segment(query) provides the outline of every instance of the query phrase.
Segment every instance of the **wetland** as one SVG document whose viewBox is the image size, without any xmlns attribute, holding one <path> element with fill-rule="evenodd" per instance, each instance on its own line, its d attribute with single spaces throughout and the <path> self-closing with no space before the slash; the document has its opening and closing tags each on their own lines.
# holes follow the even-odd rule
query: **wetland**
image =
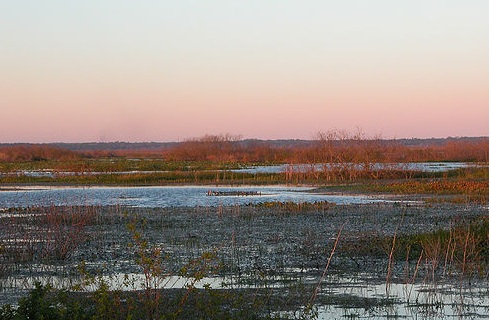
<svg viewBox="0 0 491 320">
<path fill-rule="evenodd" d="M 3 164 L 0 181 L 0 318 L 17 319 L 29 314 L 34 318 L 121 319 L 358 319 L 479 319 L 489 317 L 488 260 L 488 168 L 486 163 L 446 163 L 379 166 L 375 164 L 294 165 L 239 164 L 208 162 L 182 162 L 142 159 L 128 159 L 15 162 Z M 96 174 L 54 174 L 84 164 L 80 172 L 100 172 Z"/>
<path fill-rule="evenodd" d="M 261 195 L 208 196 L 205 187 L 111 188 L 57 188 L 1 192 L 0 197 L 4 208 L 0 214 L 0 229 L 2 249 L 1 291 L 2 303 L 14 303 L 32 290 L 37 282 L 88 297 L 101 290 L 103 284 L 112 292 L 138 293 L 160 291 L 160 299 L 155 296 L 144 299 L 169 301 L 191 295 L 198 299 L 204 294 L 217 294 L 256 303 L 252 310 L 263 317 L 298 318 L 307 314 L 320 319 L 342 318 L 346 316 L 378 318 L 397 317 L 405 318 L 486 317 L 488 313 L 487 264 L 483 260 L 487 244 L 487 207 L 479 204 L 426 203 L 423 198 L 369 196 L 314 193 L 309 187 L 260 187 Z M 175 198 L 177 189 L 183 199 L 166 206 L 160 198 Z M 20 204 L 3 199 L 13 193 Z M 165 315 L 164 311 L 154 310 L 152 315 Z M 315 306 L 315 315 L 308 308 Z M 181 311 L 184 317 L 191 311 Z M 311 301 L 314 291 L 317 297 Z"/>
</svg>

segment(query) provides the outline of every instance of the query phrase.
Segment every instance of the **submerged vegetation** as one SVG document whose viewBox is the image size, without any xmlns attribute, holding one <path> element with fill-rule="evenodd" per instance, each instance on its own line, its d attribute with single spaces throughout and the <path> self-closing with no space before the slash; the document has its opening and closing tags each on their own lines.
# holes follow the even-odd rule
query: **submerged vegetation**
<svg viewBox="0 0 491 320">
<path fill-rule="evenodd" d="M 0 311 L 1 319 L 47 318 L 58 319 L 76 318 L 81 319 L 184 319 L 195 318 L 218 319 L 316 319 L 319 306 L 364 310 L 393 310 L 401 306 L 426 318 L 428 314 L 419 309 L 423 307 L 435 311 L 447 304 L 448 283 L 456 290 L 452 299 L 462 299 L 462 306 L 473 312 L 483 313 L 482 307 L 473 306 L 465 297 L 474 285 L 488 277 L 488 220 L 485 208 L 463 211 L 460 205 L 447 204 L 445 208 L 429 206 L 397 206 L 387 204 L 335 206 L 327 203 L 296 205 L 285 203 L 266 203 L 246 207 L 159 209 L 146 209 L 114 207 L 60 207 L 13 209 L 1 218 L 0 260 L 3 268 L 0 273 L 0 282 L 5 290 L 13 285 L 14 290 L 34 286 L 29 295 L 20 299 L 17 304 L 5 304 Z M 361 296 L 335 291 L 350 287 L 350 282 L 337 284 L 342 278 L 357 277 L 369 288 L 376 283 L 387 287 L 398 286 L 406 290 L 407 301 L 398 296 Z"/>
</svg>

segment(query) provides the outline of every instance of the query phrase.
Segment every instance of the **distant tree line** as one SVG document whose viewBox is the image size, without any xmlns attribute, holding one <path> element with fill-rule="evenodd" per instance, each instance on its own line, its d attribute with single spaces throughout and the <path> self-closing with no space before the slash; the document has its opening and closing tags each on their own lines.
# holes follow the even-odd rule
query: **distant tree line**
<svg viewBox="0 0 491 320">
<path fill-rule="evenodd" d="M 244 141 L 239 137 L 226 135 L 210 136 L 188 140 L 178 144 L 164 152 L 164 157 L 175 160 L 210 161 L 223 161 L 275 163 L 371 163 L 441 161 L 488 162 L 489 150 L 489 141 L 487 137 L 478 138 L 446 139 L 426 140 L 426 143 L 411 144 L 400 140 L 387 140 L 376 137 L 369 137 L 361 132 L 352 133 L 341 131 L 319 132 L 316 138 L 307 142 L 303 141 L 297 143 L 284 141 L 280 143 L 273 141 L 252 140 Z"/>
<path fill-rule="evenodd" d="M 17 161 L 32 161 L 55 160 L 74 160 L 82 158 L 84 156 L 77 152 L 70 150 L 43 144 L 14 144 L 12 145 L 0 146 L 0 161 L 6 161 L 10 162 Z"/>
<path fill-rule="evenodd" d="M 320 163 L 353 163 L 369 165 L 375 163 L 439 161 L 489 162 L 489 137 L 433 139 L 396 139 L 390 140 L 366 136 L 362 131 L 350 132 L 332 130 L 318 133 L 313 140 L 244 140 L 239 136 L 226 134 L 216 135 L 207 135 L 177 143 L 139 143 L 135 144 L 122 142 L 97 144 L 0 144 L 0 161 L 74 160 L 88 158 L 110 157 L 161 158 L 168 160 L 258 163 Z"/>
</svg>

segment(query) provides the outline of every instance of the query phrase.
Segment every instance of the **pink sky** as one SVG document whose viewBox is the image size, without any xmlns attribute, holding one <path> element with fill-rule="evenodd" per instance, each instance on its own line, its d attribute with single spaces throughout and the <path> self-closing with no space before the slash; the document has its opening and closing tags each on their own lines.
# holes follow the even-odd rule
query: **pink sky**
<svg viewBox="0 0 491 320">
<path fill-rule="evenodd" d="M 1 113 L 0 142 L 178 141 L 207 134 L 229 133 L 247 138 L 276 139 L 311 139 L 319 132 L 333 129 L 354 130 L 359 126 L 368 134 L 391 138 L 466 136 L 488 136 L 489 113 L 488 88 L 488 1 L 414 1 L 405 3 L 377 0 L 368 5 L 357 1 L 338 2 L 322 1 L 267 3 L 257 1 L 241 2 L 211 1 L 205 7 L 183 1 L 172 4 L 149 5 L 146 1 L 136 4 L 129 1 L 109 1 L 103 5 L 96 1 L 73 5 L 49 1 L 40 7 L 25 8 L 14 2 L 0 5 L 0 35 L 7 43 L 6 50 L 0 51 L 0 109 Z"/>
</svg>

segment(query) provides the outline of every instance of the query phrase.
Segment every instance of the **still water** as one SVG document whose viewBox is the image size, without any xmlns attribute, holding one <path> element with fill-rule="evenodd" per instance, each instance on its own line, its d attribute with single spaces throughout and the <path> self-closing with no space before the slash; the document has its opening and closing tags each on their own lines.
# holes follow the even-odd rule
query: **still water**
<svg viewBox="0 0 491 320">
<path fill-rule="evenodd" d="M 299 203 L 327 201 L 338 204 L 358 204 L 388 201 L 381 196 L 377 197 L 365 195 L 341 195 L 312 193 L 313 188 L 284 186 L 240 187 L 182 186 L 157 186 L 153 187 L 64 187 L 26 188 L 0 192 L 0 208 L 60 205 L 119 205 L 135 207 L 176 207 L 219 206 L 255 204 L 274 201 Z M 208 195 L 209 191 L 227 195 L 212 196 Z M 248 194 L 247 196 L 235 195 L 241 192 Z"/>
<path fill-rule="evenodd" d="M 364 170 L 366 165 L 358 163 L 319 163 L 317 164 L 287 164 L 267 166 L 258 166 L 233 170 L 235 172 L 245 172 L 254 174 L 261 173 L 272 173 L 270 174 L 289 172 L 321 172 L 325 170 L 341 169 L 346 168 L 357 170 Z M 370 170 L 394 170 L 411 171 L 434 172 L 445 172 L 453 170 L 482 166 L 481 164 L 458 162 L 411 162 L 409 163 L 372 163 L 368 164 Z"/>
<path fill-rule="evenodd" d="M 386 282 L 369 280 L 361 274 L 346 277 L 340 276 L 329 276 L 323 283 L 322 288 L 319 292 L 319 298 L 332 303 L 318 304 L 316 320 L 339 319 L 488 319 L 489 305 L 488 287 L 485 283 L 464 284 L 449 284 L 421 283 L 417 284 L 405 283 L 392 283 L 388 286 Z M 207 286 L 214 289 L 231 288 L 256 288 L 254 284 L 235 284 L 230 277 L 205 277 L 195 283 L 193 278 L 170 275 L 155 280 L 152 284 L 159 288 L 185 288 L 192 283 L 197 288 L 202 289 Z M 39 282 L 44 285 L 49 284 L 56 288 L 69 288 L 83 281 L 79 277 L 41 276 L 39 277 L 15 278 L 5 279 L 4 284 L 9 283 L 8 288 L 3 287 L 3 293 L 19 298 L 26 294 L 28 289 L 34 288 L 34 283 Z M 101 277 L 110 290 L 120 290 L 127 291 L 144 289 L 145 275 L 137 273 L 117 273 Z M 294 312 L 282 312 L 292 318 L 301 318 L 301 309 Z M 84 291 L 93 292 L 99 288 L 98 284 L 90 284 L 84 287 Z M 270 288 L 283 288 L 284 284 L 280 282 L 270 284 Z M 304 281 L 309 284 L 316 283 L 318 279 L 310 277 Z"/>
</svg>

